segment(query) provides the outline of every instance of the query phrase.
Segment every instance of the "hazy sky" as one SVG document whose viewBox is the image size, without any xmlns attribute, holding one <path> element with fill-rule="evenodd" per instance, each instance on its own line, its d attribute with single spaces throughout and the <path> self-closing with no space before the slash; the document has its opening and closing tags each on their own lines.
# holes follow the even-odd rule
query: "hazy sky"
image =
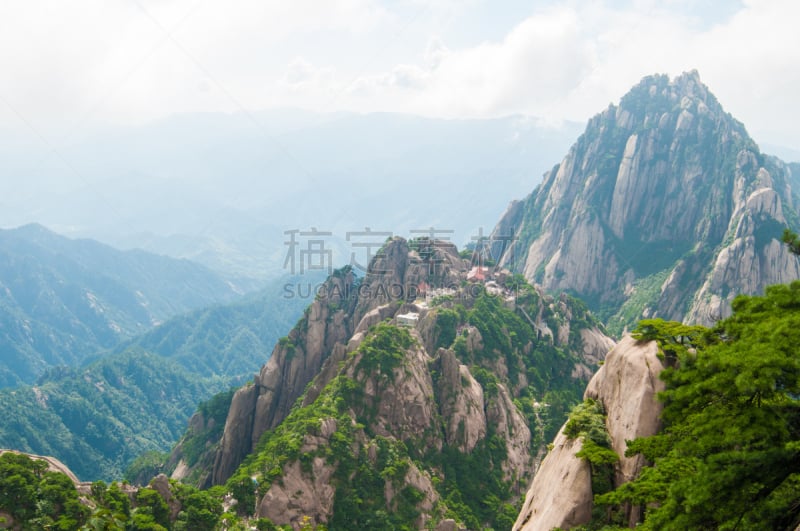
<svg viewBox="0 0 800 531">
<path fill-rule="evenodd" d="M 0 128 L 56 144 L 96 123 L 139 123 L 183 111 L 244 111 L 289 106 L 318 110 L 395 111 L 442 117 L 481 117 L 523 112 L 557 122 L 564 119 L 583 121 L 618 98 L 644 75 L 663 71 L 673 75 L 695 67 L 728 111 L 745 123 L 758 141 L 800 148 L 800 30 L 800 3 L 796 0 L 699 1 L 669 0 L 613 1 L 365 0 L 4 0 L 0 5 Z"/>
</svg>

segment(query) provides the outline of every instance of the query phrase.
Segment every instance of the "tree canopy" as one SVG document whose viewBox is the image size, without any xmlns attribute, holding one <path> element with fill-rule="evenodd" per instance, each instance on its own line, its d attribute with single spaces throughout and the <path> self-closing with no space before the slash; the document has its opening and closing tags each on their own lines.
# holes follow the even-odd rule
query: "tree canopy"
<svg viewBox="0 0 800 531">
<path fill-rule="evenodd" d="M 656 339 L 671 366 L 661 373 L 667 389 L 659 397 L 664 403 L 664 429 L 655 436 L 629 442 L 627 455 L 642 454 L 654 465 L 643 470 L 638 479 L 595 499 L 601 505 L 634 504 L 644 506 L 644 529 L 794 529 L 800 522 L 800 330 L 800 280 L 791 284 L 768 287 L 764 296 L 738 296 L 733 303 L 733 315 L 710 329 L 655 320 L 643 321 L 637 331 L 640 339 Z"/>
</svg>

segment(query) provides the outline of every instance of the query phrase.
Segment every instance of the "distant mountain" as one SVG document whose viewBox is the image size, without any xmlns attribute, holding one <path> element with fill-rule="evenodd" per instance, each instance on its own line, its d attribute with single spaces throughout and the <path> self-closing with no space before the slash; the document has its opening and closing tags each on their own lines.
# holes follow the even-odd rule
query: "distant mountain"
<svg viewBox="0 0 800 531">
<path fill-rule="evenodd" d="M 262 279 L 278 277 L 285 253 L 285 230 L 317 227 L 345 241 L 347 231 L 362 231 L 365 226 L 407 237 L 411 229 L 437 228 L 456 231 L 450 237 L 459 245 L 469 241 L 481 225 L 499 216 L 510 197 L 524 194 L 543 171 L 552 166 L 581 130 L 574 122 L 555 126 L 521 116 L 478 120 L 446 120 L 399 114 L 314 113 L 294 110 L 277 110 L 264 112 L 183 114 L 140 126 L 109 128 L 59 147 L 59 152 L 82 177 L 79 181 L 60 161 L 47 159 L 34 166 L 29 161 L 43 158 L 40 153 L 12 152 L 0 172 L 0 227 L 36 220 L 65 233 L 98 239 L 120 248 L 140 248 L 202 263 L 216 270 Z M 15 187 L 4 192 L 2 176 L 13 170 Z M 344 265 L 350 258 L 349 247 L 340 254 L 338 265 Z"/>
<path fill-rule="evenodd" d="M 784 227 L 800 227 L 791 182 L 796 179 L 791 168 L 779 160 L 762 154 L 741 123 L 725 111 L 694 71 L 670 80 L 665 74 L 646 77 L 619 101 L 590 120 L 586 129 L 561 162 L 545 175 L 544 180 L 525 200 L 513 202 L 493 232 L 501 264 L 517 270 L 549 291 L 567 291 L 582 298 L 616 334 L 642 317 L 660 317 L 708 324 L 730 314 L 730 300 L 738 293 L 758 294 L 768 285 L 800 278 L 800 265 L 779 241 Z"/>
<path fill-rule="evenodd" d="M 136 457 L 148 450 L 165 450 L 178 439 L 197 403 L 226 388 L 232 381 L 221 377 L 202 378 L 185 370 L 174 363 L 152 354 L 133 350 L 120 355 L 104 359 L 85 368 L 64 368 L 51 372 L 40 385 L 0 390 L 0 414 L 5 419 L 0 429 L 0 447 L 53 456 L 66 463 L 81 480 L 109 479 L 120 478 L 124 469 Z"/>
<path fill-rule="evenodd" d="M 308 300 L 299 298 L 281 299 L 282 285 L 281 281 L 265 291 L 234 304 L 195 311 L 172 319 L 149 332 L 118 347 L 116 352 L 104 354 L 96 361 L 82 368 L 57 367 L 47 370 L 35 385 L 0 390 L 0 416 L 9 420 L 0 425 L 0 447 L 54 456 L 65 462 L 82 480 L 119 479 L 132 460 L 147 451 L 166 451 L 177 441 L 198 403 L 233 385 L 240 385 L 269 357 L 272 346 L 296 322 Z"/>
<path fill-rule="evenodd" d="M 13 230 L 0 230 L 0 387 L 32 382 L 48 367 L 59 365 L 73 366 L 101 350 L 115 347 L 120 341 L 142 333 L 177 314 L 216 303 L 233 301 L 256 286 L 250 281 L 230 280 L 198 264 L 139 251 L 120 251 L 91 240 L 72 240 L 58 235 L 39 225 L 29 225 Z"/>
<path fill-rule="evenodd" d="M 270 283 L 269 287 L 238 302 L 226 305 L 218 305 L 178 316 L 142 335 L 121 344 L 115 351 L 122 352 L 132 349 L 140 349 L 170 359 L 186 369 L 198 375 L 248 376 L 267 360 L 277 339 L 286 333 L 302 315 L 303 309 L 314 299 L 311 295 L 304 297 L 298 296 L 299 289 L 288 299 L 285 287 L 293 288 L 301 282 L 314 284 L 314 278 L 319 283 L 325 279 L 314 275 L 306 275 L 301 279 L 297 277 L 287 277 Z"/>
</svg>

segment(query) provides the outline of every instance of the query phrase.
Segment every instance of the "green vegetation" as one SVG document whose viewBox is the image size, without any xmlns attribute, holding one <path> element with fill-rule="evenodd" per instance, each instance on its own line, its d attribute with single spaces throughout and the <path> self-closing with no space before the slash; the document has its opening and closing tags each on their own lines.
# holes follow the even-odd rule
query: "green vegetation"
<svg viewBox="0 0 800 531">
<path fill-rule="evenodd" d="M 607 323 L 607 330 L 615 337 L 621 337 L 626 327 L 634 323 L 643 315 L 643 311 L 647 308 L 655 308 L 661 293 L 661 287 L 671 271 L 667 269 L 635 281 L 633 294 L 624 302 L 615 315 L 611 316 Z"/>
<path fill-rule="evenodd" d="M 139 455 L 148 451 L 163 452 L 170 448 L 181 435 L 197 403 L 215 392 L 229 387 L 231 380 L 220 378 L 202 378 L 188 373 L 170 361 L 151 354 L 130 351 L 123 354 L 103 359 L 83 369 L 63 369 L 39 386 L 0 391 L 0 417 L 6 420 L 0 425 L 0 447 L 16 449 L 42 455 L 53 455 L 67 464 L 80 478 L 90 480 L 119 478 L 127 466 Z"/>
<path fill-rule="evenodd" d="M 300 469 L 311 481 L 322 461 L 331 471 L 335 494 L 328 529 L 415 529 L 423 512 L 420 503 L 429 496 L 407 482 L 412 466 L 429 478 L 439 500 L 434 508 L 423 511 L 433 519 L 429 525 L 450 517 L 472 529 L 509 529 L 515 520 L 527 479 L 503 471 L 508 455 L 504 435 L 489 424 L 487 433 L 468 453 L 461 452 L 458 446 L 432 442 L 445 440 L 443 419 L 434 417 L 432 427 L 421 433 L 387 431 L 386 418 L 377 415 L 386 406 L 384 392 L 396 383 L 398 376 L 411 370 L 406 357 L 416 342 L 408 329 L 383 322 L 372 327 L 357 349 L 339 364 L 339 372 L 321 391 L 315 400 L 300 398 L 284 422 L 264 434 L 256 449 L 225 485 L 238 501 L 240 516 L 252 515 L 256 503 L 273 485 L 281 485 L 287 471 Z M 448 300 L 433 308 L 432 340 L 436 348 L 452 348 L 484 390 L 485 408 L 497 407 L 503 386 L 529 423 L 534 448 L 541 445 L 558 430 L 570 408 L 579 402 L 584 382 L 571 377 L 578 358 L 563 347 L 555 346 L 551 335 L 544 335 L 531 320 L 531 315 L 543 318 L 557 332 L 559 326 L 566 325 L 565 310 L 572 313 L 569 349 L 581 352 L 580 328 L 597 325 L 584 305 L 565 296 L 560 300 L 544 299 L 518 274 L 509 278 L 505 287 L 517 293 L 515 304 L 483 291 L 473 299 Z M 438 371 L 433 369 L 434 401 L 441 402 Z M 483 342 L 474 344 L 468 338 L 470 325 L 478 330 Z M 258 525 L 267 530 L 279 527 L 263 518 Z M 386 493 L 394 493 L 388 501 Z"/>
<path fill-rule="evenodd" d="M 709 329 L 654 320 L 643 322 L 638 331 L 640 339 L 657 339 L 669 368 L 661 373 L 668 389 L 659 397 L 664 403 L 664 429 L 657 435 L 629 443 L 627 455 L 641 454 L 654 465 L 644 469 L 638 479 L 596 498 L 596 503 L 612 507 L 627 503 L 641 506 L 644 511 L 643 529 L 794 529 L 800 522 L 800 361 L 796 348 L 800 341 L 800 282 L 768 287 L 765 296 L 738 296 L 733 303 L 733 315 Z"/>
<path fill-rule="evenodd" d="M 518 397 L 538 397 L 540 402 L 547 404 L 541 415 L 541 436 L 533 429 L 534 436 L 543 438 L 534 442 L 539 444 L 552 439 L 564 421 L 571 407 L 580 401 L 585 383 L 572 377 L 572 372 L 579 359 L 567 352 L 581 352 L 582 345 L 578 332 L 581 328 L 597 324 L 584 306 L 574 299 L 566 298 L 574 311 L 569 349 L 556 347 L 551 340 L 539 337 L 539 333 L 526 316 L 538 314 L 541 301 L 536 293 L 527 283 L 521 285 L 522 278 L 512 278 L 517 295 L 515 311 L 504 306 L 502 299 L 483 293 L 476 299 L 473 307 L 468 313 L 468 321 L 479 330 L 483 339 L 483 351 L 472 356 L 466 351 L 465 343 L 460 337 L 455 340 L 454 350 L 464 362 L 485 366 L 493 370 L 492 364 L 502 357 L 508 372 L 508 380 L 514 385 L 522 375 L 527 384 L 517 391 Z M 543 317 L 553 331 L 557 332 L 561 316 L 547 306 Z M 533 419 L 533 415 L 528 414 L 526 418 Z"/>
<path fill-rule="evenodd" d="M 0 388 L 34 382 L 46 368 L 60 365 L 75 366 L 101 351 L 115 347 L 119 342 L 152 329 L 154 325 L 178 314 L 213 304 L 228 303 L 240 297 L 240 289 L 253 289 L 252 283 L 235 284 L 198 264 L 137 251 L 123 252 L 90 240 L 69 240 L 38 225 L 28 225 L 14 230 L 0 230 L 0 278 L 3 286 L 0 295 Z"/>
<path fill-rule="evenodd" d="M 800 255 L 800 237 L 795 233 L 789 229 L 784 229 L 782 237 L 782 241 L 786 244 L 791 252 L 796 255 Z"/>
<path fill-rule="evenodd" d="M 198 406 L 196 414 L 200 415 L 203 421 L 203 428 L 196 432 L 190 432 L 181 440 L 182 456 L 187 466 L 191 467 L 196 464 L 206 449 L 207 441 L 216 441 L 221 438 L 232 399 L 236 389 L 231 389 L 227 391 L 222 392 L 203 402 Z"/>
<path fill-rule="evenodd" d="M 564 429 L 564 434 L 571 439 L 580 438 L 582 446 L 575 456 L 584 459 L 589 463 L 591 471 L 592 492 L 597 496 L 611 491 L 614 487 L 615 465 L 619 460 L 619 456 L 611 448 L 611 440 L 606 428 L 606 416 L 601 404 L 591 399 L 587 399 L 572 410 Z M 604 507 L 595 504 L 592 514 L 594 520 L 600 520 L 605 524 L 612 519 L 611 513 Z"/>
<path fill-rule="evenodd" d="M 124 479 L 130 483 L 137 485 L 147 484 L 148 481 L 159 474 L 167 472 L 165 468 L 170 453 L 151 450 L 145 452 L 137 457 L 124 471 Z"/>
<path fill-rule="evenodd" d="M 451 346 L 456 337 L 457 325 L 460 319 L 458 311 L 446 308 L 441 308 L 436 311 L 436 339 L 435 348 L 447 348 Z"/>
<path fill-rule="evenodd" d="M 386 322 L 375 325 L 354 354 L 362 356 L 358 364 L 358 369 L 366 374 L 381 374 L 391 378 L 393 369 L 401 364 L 405 356 L 405 350 L 411 347 L 414 341 L 407 329 L 390 325 Z"/>
<path fill-rule="evenodd" d="M 69 531 L 78 529 L 120 531 L 162 530 L 181 531 L 212 531 L 217 529 L 223 512 L 220 491 L 203 491 L 172 481 L 162 483 L 169 491 L 166 499 L 154 485 L 136 490 L 118 483 L 107 484 L 102 481 L 93 482 L 89 491 L 80 495 L 72 481 L 64 473 L 49 471 L 46 461 L 32 459 L 25 454 L 5 453 L 0 456 L 0 513 L 5 513 L 13 519 L 15 529 L 55 529 Z M 176 512 L 172 514 L 171 507 L 176 507 Z"/>
<path fill-rule="evenodd" d="M 416 529 L 424 514 L 430 526 L 450 517 L 474 529 L 509 529 L 514 522 L 527 479 L 503 468 L 509 458 L 505 435 L 491 422 L 485 435 L 467 453 L 445 442 L 445 424 L 434 406 L 430 424 L 424 430 L 397 430 L 386 426 L 384 393 L 418 367 L 410 363 L 409 353 L 420 347 L 409 329 L 381 322 L 370 329 L 358 348 L 339 363 L 339 373 L 321 390 L 300 398 L 284 422 L 264 434 L 256 449 L 223 487 L 204 492 L 169 481 L 169 495 L 164 495 L 165 478 L 135 491 L 128 486 L 97 481 L 92 486 L 90 508 L 73 526 L 107 529 L 244 529 L 244 517 L 252 517 L 256 503 L 274 485 L 280 485 L 289 466 L 310 475 L 324 465 L 335 491 L 329 529 Z M 191 412 L 191 404 L 201 401 L 193 427 L 181 442 L 184 462 L 204 466 L 209 444 L 219 439 L 234 391 L 211 394 L 228 388 L 229 378 L 198 379 L 186 370 L 197 356 L 197 371 L 233 370 L 239 366 L 214 353 L 230 346 L 263 353 L 257 329 L 268 316 L 263 304 L 253 300 L 233 308 L 215 308 L 179 319 L 120 348 L 120 352 L 82 368 L 52 370 L 38 387 L 0 393 L 0 413 L 16 419 L 15 408 L 34 411 L 0 430 L 0 437 L 22 433 L 40 447 L 20 439 L 14 446 L 62 457 L 83 477 L 112 479 L 127 467 L 126 479 L 138 484 L 164 470 L 167 455 L 162 453 L 176 437 Z M 559 300 L 541 296 L 518 275 L 508 279 L 505 288 L 515 291 L 515 302 L 482 291 L 473 299 L 442 299 L 432 310 L 434 320 L 431 340 L 437 348 L 452 348 L 483 388 L 486 411 L 504 408 L 506 391 L 529 422 L 533 446 L 540 446 L 562 423 L 570 407 L 578 402 L 583 383 L 571 377 L 581 345 L 579 328 L 596 324 L 583 306 L 565 296 Z M 568 344 L 556 347 L 552 338 L 567 323 L 567 312 L 573 315 Z M 283 348 L 302 347 L 303 330 L 278 340 Z M 228 491 L 237 499 L 236 514 L 222 513 L 221 498 Z M 437 374 L 432 374 L 435 384 L 426 399 L 437 406 L 441 400 Z M 282 529 L 264 518 L 248 522 L 260 529 Z M 416 245 L 424 254 L 437 251 L 422 239 Z M 480 332 L 482 342 L 469 337 L 471 326 Z M 531 320 L 544 320 L 549 330 Z M 300 524 L 311 530 L 312 519 Z"/>
<path fill-rule="evenodd" d="M 0 425 L 0 448 L 12 448 L 41 455 L 51 455 L 63 461 L 81 478 L 87 480 L 120 478 L 138 455 L 153 451 L 130 472 L 139 482 L 150 480 L 150 473 L 163 470 L 154 455 L 168 451 L 181 436 L 198 402 L 209 399 L 216 393 L 240 384 L 264 363 L 281 333 L 290 327 L 306 302 L 299 298 L 288 300 L 278 309 L 271 303 L 277 294 L 264 292 L 239 303 L 196 311 L 173 319 L 82 368 L 49 368 L 35 386 L 0 390 L 0 413 L 10 420 Z M 219 398 L 200 407 L 212 408 L 219 421 L 214 430 L 222 430 L 227 409 L 225 401 Z M 189 448 L 189 458 L 195 458 L 206 440 L 196 436 Z"/>
<path fill-rule="evenodd" d="M 9 514 L 15 523 L 33 529 L 56 529 L 68 531 L 75 529 L 84 524 L 90 513 L 89 509 L 79 502 L 78 494 L 71 480 L 65 474 L 46 470 L 48 466 L 46 462 L 32 459 L 28 456 L 9 452 L 0 455 L 0 510 Z"/>
</svg>

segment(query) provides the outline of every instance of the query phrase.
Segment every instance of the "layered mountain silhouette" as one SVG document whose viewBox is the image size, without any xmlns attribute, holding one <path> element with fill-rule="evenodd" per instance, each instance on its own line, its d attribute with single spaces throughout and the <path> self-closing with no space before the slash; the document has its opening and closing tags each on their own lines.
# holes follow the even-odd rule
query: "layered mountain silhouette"
<svg viewBox="0 0 800 531">
<path fill-rule="evenodd" d="M 120 251 L 92 240 L 72 240 L 56 234 L 39 225 L 33 224 L 10 230 L 0 230 L 0 387 L 33 382 L 48 367 L 78 364 L 101 350 L 114 347 L 121 341 L 142 333 L 175 315 L 214 304 L 232 302 L 254 287 L 252 282 L 232 280 L 192 262 L 174 259 L 139 251 Z"/>
</svg>

